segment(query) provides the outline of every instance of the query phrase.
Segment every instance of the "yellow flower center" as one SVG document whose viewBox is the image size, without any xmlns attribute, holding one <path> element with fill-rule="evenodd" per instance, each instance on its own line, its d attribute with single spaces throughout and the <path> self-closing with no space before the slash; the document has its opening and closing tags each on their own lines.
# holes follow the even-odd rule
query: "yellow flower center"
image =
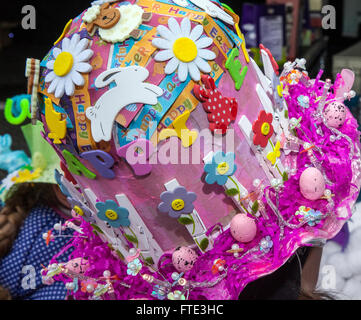
<svg viewBox="0 0 361 320">
<path fill-rule="evenodd" d="M 68 74 L 71 70 L 73 66 L 74 60 L 73 55 L 68 52 L 61 52 L 57 57 L 54 63 L 54 71 L 57 76 L 62 77 Z"/>
<path fill-rule="evenodd" d="M 187 63 L 193 61 L 197 56 L 198 52 L 197 47 L 194 41 L 189 38 L 185 37 L 181 37 L 174 42 L 173 47 L 173 52 L 176 58 L 181 61 Z"/>
<path fill-rule="evenodd" d="M 270 131 L 270 127 L 269 123 L 265 122 L 265 124 L 264 122 L 261 128 L 261 133 L 265 136 L 267 136 L 268 135 Z"/>
<path fill-rule="evenodd" d="M 217 171 L 220 175 L 224 175 L 228 172 L 229 168 L 229 164 L 227 162 L 224 162 L 220 163 L 217 167 Z"/>
<path fill-rule="evenodd" d="M 111 210 L 107 210 L 105 213 L 105 216 L 110 220 L 114 221 L 118 219 L 118 215 L 115 211 Z"/>
<path fill-rule="evenodd" d="M 180 210 L 184 209 L 185 205 L 184 201 L 181 199 L 176 199 L 172 202 L 172 206 L 171 204 L 173 210 L 176 211 L 182 211 Z"/>
<path fill-rule="evenodd" d="M 84 214 L 83 210 L 78 206 L 74 206 L 73 210 L 75 211 L 77 215 L 83 216 Z"/>
</svg>

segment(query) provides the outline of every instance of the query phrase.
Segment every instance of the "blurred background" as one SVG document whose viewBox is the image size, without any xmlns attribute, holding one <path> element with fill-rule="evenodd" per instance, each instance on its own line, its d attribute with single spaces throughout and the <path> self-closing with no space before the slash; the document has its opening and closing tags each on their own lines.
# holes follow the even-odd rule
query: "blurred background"
<svg viewBox="0 0 361 320">
<path fill-rule="evenodd" d="M 361 0 L 265 0 L 259 1 L 221 0 L 231 7 L 240 17 L 240 27 L 245 36 L 247 46 L 255 60 L 259 63 L 259 44 L 263 44 L 271 50 L 281 68 L 286 61 L 304 57 L 307 61 L 307 68 L 311 77 L 315 77 L 320 69 L 324 70 L 323 77 L 333 79 L 344 68 L 352 69 L 357 77 L 353 89 L 359 94 L 347 104 L 357 120 L 361 123 L 360 103 L 361 83 Z M 3 111 L 6 99 L 26 92 L 25 63 L 27 57 L 42 59 L 47 53 L 54 42 L 60 35 L 66 23 L 90 6 L 91 0 L 66 0 L 58 1 L 13 0 L 2 1 L 0 19 L 0 134 L 9 133 L 13 136 L 13 150 L 28 150 L 19 126 L 10 126 L 4 119 Z M 339 298 L 352 299 L 361 299 L 361 204 L 358 204 L 353 220 L 344 228 L 345 236 L 338 242 L 330 242 L 326 246 L 320 271 L 319 286 L 321 290 L 334 292 Z M 35 11 L 35 23 L 26 17 Z M 0 171 L 0 181 L 7 173 Z"/>
</svg>

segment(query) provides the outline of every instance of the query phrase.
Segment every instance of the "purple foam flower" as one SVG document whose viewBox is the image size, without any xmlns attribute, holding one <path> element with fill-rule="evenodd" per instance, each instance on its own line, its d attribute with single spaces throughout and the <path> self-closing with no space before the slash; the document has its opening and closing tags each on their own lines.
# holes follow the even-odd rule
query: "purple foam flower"
<svg viewBox="0 0 361 320">
<path fill-rule="evenodd" d="M 162 193 L 160 197 L 162 201 L 158 207 L 159 211 L 166 213 L 168 213 L 170 217 L 174 218 L 178 218 L 184 214 L 189 214 L 193 212 L 194 208 L 193 202 L 195 201 L 197 197 L 195 193 L 189 192 L 182 186 L 176 188 L 172 191 L 167 191 Z"/>
<path fill-rule="evenodd" d="M 77 206 L 78 207 L 82 210 L 82 218 L 89 223 L 95 223 L 95 218 L 91 215 L 93 215 L 91 210 L 86 206 L 79 201 L 73 198 L 69 197 L 67 199 L 68 202 L 71 206 L 73 208 Z"/>
</svg>

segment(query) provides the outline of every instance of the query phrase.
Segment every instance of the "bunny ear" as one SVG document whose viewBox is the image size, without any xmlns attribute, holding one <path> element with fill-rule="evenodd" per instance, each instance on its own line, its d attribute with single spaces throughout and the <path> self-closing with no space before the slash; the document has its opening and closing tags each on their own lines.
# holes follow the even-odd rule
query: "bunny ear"
<svg viewBox="0 0 361 320">
<path fill-rule="evenodd" d="M 5 137 L 5 142 L 7 146 L 8 147 L 10 148 L 12 144 L 12 137 L 8 134 L 6 134 Z"/>
<path fill-rule="evenodd" d="M 115 77 L 117 74 L 121 72 L 120 68 L 113 68 L 102 73 L 98 76 L 95 82 L 95 86 L 98 88 L 102 88 L 108 85 L 114 81 L 115 81 Z"/>
<path fill-rule="evenodd" d="M 345 93 L 346 93 L 350 92 L 353 86 L 355 78 L 355 76 L 354 72 L 348 69 L 343 69 L 341 72 L 341 85 L 338 89 L 336 93 L 336 98 L 343 98 Z"/>
<path fill-rule="evenodd" d="M 4 134 L 6 135 L 0 136 L 0 144 L 2 148 L 10 148 L 12 144 L 12 139 L 10 135 L 8 134 Z"/>
</svg>

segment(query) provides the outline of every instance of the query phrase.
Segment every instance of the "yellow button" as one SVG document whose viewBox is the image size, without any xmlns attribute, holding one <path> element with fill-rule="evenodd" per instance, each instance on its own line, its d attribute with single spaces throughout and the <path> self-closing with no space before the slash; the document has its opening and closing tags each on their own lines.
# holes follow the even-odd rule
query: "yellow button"
<svg viewBox="0 0 361 320">
<path fill-rule="evenodd" d="M 71 54 L 68 52 L 61 52 L 57 57 L 54 63 L 54 72 L 57 76 L 62 77 L 68 74 L 71 70 L 73 66 L 74 60 L 72 54 Z"/>
<path fill-rule="evenodd" d="M 172 202 L 172 209 L 176 211 L 182 211 L 180 210 L 184 209 L 185 205 L 184 201 L 181 199 L 177 199 Z"/>
<path fill-rule="evenodd" d="M 176 40 L 173 45 L 173 52 L 176 58 L 183 62 L 187 63 L 193 61 L 197 56 L 198 52 L 197 47 L 194 41 L 189 38 L 185 37 L 183 37 Z"/>
<path fill-rule="evenodd" d="M 105 213 L 105 215 L 108 219 L 113 221 L 118 219 L 118 215 L 115 211 L 111 210 L 107 210 Z"/>
<path fill-rule="evenodd" d="M 229 170 L 229 164 L 227 162 L 223 162 L 218 165 L 217 170 L 218 174 L 223 175 L 225 175 Z"/>
<path fill-rule="evenodd" d="M 74 206 L 73 210 L 75 211 L 77 215 L 83 216 L 84 214 L 83 210 L 78 206 Z"/>
<path fill-rule="evenodd" d="M 282 99 L 283 95 L 283 87 L 284 86 L 280 85 L 278 87 L 277 85 L 277 90 L 279 97 L 281 97 Z"/>
<path fill-rule="evenodd" d="M 265 136 L 267 136 L 268 135 L 270 131 L 270 127 L 269 123 L 265 122 L 265 124 L 264 122 L 261 128 L 261 133 Z"/>
</svg>

